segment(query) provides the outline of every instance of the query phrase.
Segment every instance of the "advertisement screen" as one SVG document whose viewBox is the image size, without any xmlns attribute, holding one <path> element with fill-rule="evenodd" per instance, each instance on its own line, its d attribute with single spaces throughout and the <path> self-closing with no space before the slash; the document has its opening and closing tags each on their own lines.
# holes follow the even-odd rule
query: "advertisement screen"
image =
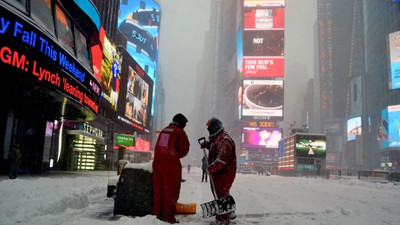
<svg viewBox="0 0 400 225">
<path fill-rule="evenodd" d="M 356 139 L 356 135 L 361 135 L 362 133 L 362 124 L 361 117 L 354 117 L 356 118 L 349 119 L 347 122 L 347 141 L 351 141 Z"/>
<path fill-rule="evenodd" d="M 325 157 L 326 155 L 326 140 L 325 136 L 315 135 L 310 134 L 306 134 L 304 135 L 296 135 L 296 157 Z"/>
<path fill-rule="evenodd" d="M 3 71 L 16 72 L 15 74 L 11 73 L 4 74 L 3 78 L 4 82 L 8 82 L 10 76 L 18 74 L 24 74 L 20 78 L 32 81 L 32 85 L 37 85 L 58 91 L 72 100 L 88 109 L 95 114 L 98 114 L 101 91 L 100 84 L 96 77 L 73 56 L 50 37 L 35 26 L 7 10 L 0 7 L 1 20 L 4 26 L 0 33 L 0 42 L 3 43 L 0 47 L 0 69 Z"/>
<path fill-rule="evenodd" d="M 243 116 L 259 116 L 276 117 L 281 118 L 283 115 L 283 95 L 284 91 L 283 86 L 283 80 L 243 80 L 243 107 L 242 112 Z"/>
<path fill-rule="evenodd" d="M 127 43 L 126 48 L 129 53 L 153 81 L 155 87 L 156 84 L 158 52 L 159 44 L 159 33 L 161 18 L 161 8 L 158 3 L 153 0 L 143 0 L 139 1 L 135 0 L 121 0 L 118 22 L 118 27 L 121 32 L 127 39 Z M 151 115 L 155 114 L 154 113 L 155 89 L 153 89 L 152 96 L 152 102 Z"/>
<path fill-rule="evenodd" d="M 278 29 L 283 29 L 284 27 L 284 8 L 245 8 L 244 17 L 244 28 L 245 30 L 249 30 L 253 29 L 255 30 Z"/>
<path fill-rule="evenodd" d="M 391 87 L 392 89 L 396 89 L 400 88 L 400 31 L 396 31 L 398 32 L 390 33 L 389 36 L 390 58 L 391 74 Z"/>
<path fill-rule="evenodd" d="M 106 101 L 110 103 L 112 108 L 116 111 L 117 107 L 121 77 L 120 72 L 121 74 L 122 55 L 116 49 L 115 44 L 110 42 L 107 37 L 104 37 L 103 58 L 101 72 L 101 80 L 100 80 L 103 92 L 102 91 L 102 96 Z"/>
<path fill-rule="evenodd" d="M 127 52 L 124 57 L 122 72 L 123 75 L 121 81 L 122 85 L 121 86 L 120 96 L 118 106 L 118 118 L 122 121 L 133 126 L 139 130 L 144 131 L 148 133 L 150 128 L 152 97 L 153 89 L 153 81 L 135 61 Z"/>
<path fill-rule="evenodd" d="M 246 56 L 284 56 L 284 30 L 245 30 L 243 34 L 243 55 Z"/>
<path fill-rule="evenodd" d="M 399 120 L 400 114 L 400 105 L 394 105 L 392 106 L 388 106 L 388 114 L 389 134 L 389 146 L 387 147 L 400 147 L 400 118 Z"/>
<path fill-rule="evenodd" d="M 284 77 L 284 58 L 282 57 L 244 57 L 242 64 L 243 66 L 243 76 L 246 77 Z"/>
<path fill-rule="evenodd" d="M 377 139 L 381 149 L 385 149 L 389 147 L 389 133 L 388 114 L 388 110 L 386 107 L 385 109 L 381 111 L 381 122 L 378 126 L 377 131 L 378 129 Z"/>
<path fill-rule="evenodd" d="M 120 12 L 118 20 L 118 27 L 127 39 L 127 50 L 143 69 L 147 68 L 147 73 L 154 82 L 156 78 L 159 32 L 161 13 L 161 8 L 154 0 L 143 0 L 139 1 L 135 0 L 122 0 L 120 6 Z"/>
<path fill-rule="evenodd" d="M 245 148 L 259 148 L 274 149 L 278 149 L 278 144 L 282 137 L 282 132 L 280 128 L 259 128 L 249 127 L 245 127 L 243 128 L 242 139 L 242 147 Z"/>
</svg>

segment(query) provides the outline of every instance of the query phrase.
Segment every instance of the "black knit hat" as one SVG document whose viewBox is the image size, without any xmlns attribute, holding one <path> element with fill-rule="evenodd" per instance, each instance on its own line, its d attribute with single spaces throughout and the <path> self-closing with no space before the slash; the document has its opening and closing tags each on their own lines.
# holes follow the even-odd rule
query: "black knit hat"
<svg viewBox="0 0 400 225">
<path fill-rule="evenodd" d="M 180 126 L 180 127 L 184 128 L 185 127 L 187 122 L 189 121 L 187 119 L 183 114 L 179 113 L 177 114 L 173 117 L 173 121 L 179 124 Z"/>
<path fill-rule="evenodd" d="M 207 128 L 210 134 L 211 135 L 215 135 L 223 131 L 224 130 L 222 122 L 218 119 L 214 117 L 207 122 Z"/>
</svg>

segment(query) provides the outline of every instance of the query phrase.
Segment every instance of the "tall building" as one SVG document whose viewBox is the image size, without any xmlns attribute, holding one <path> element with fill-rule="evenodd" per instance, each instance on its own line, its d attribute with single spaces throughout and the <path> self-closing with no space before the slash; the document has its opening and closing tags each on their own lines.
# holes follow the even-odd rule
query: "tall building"
<svg viewBox="0 0 400 225">
<path fill-rule="evenodd" d="M 395 69 L 397 65 L 392 59 L 396 50 L 395 43 L 396 32 L 400 29 L 399 2 L 390 0 L 379 1 L 375 0 L 354 0 L 350 1 L 324 0 L 318 0 L 318 16 L 315 29 L 318 40 L 318 49 L 316 57 L 315 89 L 314 116 L 319 120 L 312 129 L 319 129 L 327 134 L 327 169 L 346 169 L 350 170 L 377 169 L 396 170 L 399 158 L 399 152 L 397 123 L 400 112 L 397 108 L 400 102 L 399 93 L 397 87 Z"/>
<path fill-rule="evenodd" d="M 366 75 L 365 84 L 366 89 L 365 91 L 366 111 L 369 126 L 362 130 L 369 133 L 368 134 L 363 157 L 373 169 L 395 170 L 399 170 L 400 151 L 398 125 L 400 112 L 397 106 L 400 105 L 400 91 L 398 88 L 398 76 L 396 70 L 398 66 L 396 59 L 400 53 L 397 47 L 396 38 L 400 29 L 400 2 L 391 0 L 377 1 L 379 0 L 364 0 L 364 6 L 365 52 L 365 71 Z"/>
<path fill-rule="evenodd" d="M 338 168 L 342 167 L 353 168 L 355 165 L 355 147 L 347 143 L 347 117 L 351 115 L 345 110 L 349 109 L 347 102 L 349 98 L 349 83 L 353 77 L 360 77 L 363 75 L 362 68 L 363 58 L 362 43 L 362 9 L 360 6 L 361 1 L 331 0 L 319 0 L 317 7 L 318 11 L 316 28 L 318 44 L 318 51 L 316 55 L 318 67 L 315 73 L 315 80 L 317 89 L 315 95 L 318 95 L 316 104 L 321 107 L 315 107 L 314 117 L 321 120 L 316 124 L 320 126 L 314 129 L 327 134 L 327 168 Z M 361 116 L 361 109 L 357 109 L 356 116 Z"/>
</svg>

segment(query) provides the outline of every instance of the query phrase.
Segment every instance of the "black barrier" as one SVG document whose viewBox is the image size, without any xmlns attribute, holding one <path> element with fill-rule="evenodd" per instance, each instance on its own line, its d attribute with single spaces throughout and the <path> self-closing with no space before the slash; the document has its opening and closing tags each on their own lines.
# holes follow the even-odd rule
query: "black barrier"
<svg viewBox="0 0 400 225">
<path fill-rule="evenodd" d="M 114 205 L 114 215 L 120 214 L 128 216 L 143 216 L 148 215 L 152 213 L 153 199 L 152 177 L 152 173 L 148 171 L 142 169 L 132 168 L 124 168 L 119 178 L 116 189 L 116 193 Z"/>
</svg>

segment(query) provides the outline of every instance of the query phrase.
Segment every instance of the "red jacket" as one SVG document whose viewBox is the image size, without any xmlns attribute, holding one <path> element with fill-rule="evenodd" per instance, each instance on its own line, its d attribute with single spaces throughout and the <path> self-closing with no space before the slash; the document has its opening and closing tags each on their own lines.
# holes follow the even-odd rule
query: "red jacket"
<svg viewBox="0 0 400 225">
<path fill-rule="evenodd" d="M 156 145 L 154 155 L 154 163 L 166 162 L 170 165 L 180 165 L 180 158 L 185 157 L 188 153 L 190 145 L 188 138 L 184 130 L 176 125 L 171 124 L 164 128 L 159 135 Z"/>
<path fill-rule="evenodd" d="M 234 180 L 236 175 L 236 151 L 235 144 L 231 137 L 225 132 L 221 132 L 212 142 L 210 148 L 208 160 L 209 164 L 208 171 L 211 175 L 215 185 L 216 190 L 218 197 L 224 197 L 229 195 L 229 191 Z"/>
</svg>

